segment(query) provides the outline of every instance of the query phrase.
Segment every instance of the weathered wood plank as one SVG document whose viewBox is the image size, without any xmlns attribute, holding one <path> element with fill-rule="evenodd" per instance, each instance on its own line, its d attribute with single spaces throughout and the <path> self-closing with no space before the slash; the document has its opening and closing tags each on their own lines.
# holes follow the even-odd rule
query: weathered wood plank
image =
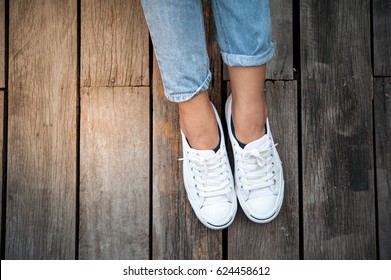
<svg viewBox="0 0 391 280">
<path fill-rule="evenodd" d="M 325 1 L 305 0 L 300 2 L 301 28 L 301 65 L 303 180 L 303 209 L 304 259 L 376 259 L 376 248 L 373 147 L 372 130 L 372 83 L 370 43 L 370 0 Z"/>
<path fill-rule="evenodd" d="M 0 215 L 1 225 L 3 224 L 3 163 L 4 165 L 3 158 L 3 137 L 4 133 L 3 129 L 4 121 L 4 91 L 0 91 L 0 164 L 0 185 L 1 189 L 0 196 Z M 4 234 L 3 229 L 1 226 L 0 232 L 0 252 L 3 252 L 4 245 L 3 242 L 3 238 Z"/>
<path fill-rule="evenodd" d="M 106 88 L 83 88 L 81 92 L 80 188 L 80 232 L 79 255 L 80 259 L 149 259 L 149 253 L 149 146 L 149 87 L 130 88 L 124 87 L 108 87 Z"/>
<path fill-rule="evenodd" d="M 374 76 L 391 76 L 391 53 L 390 49 L 391 41 L 391 1 L 377 0 L 373 0 L 373 32 L 374 62 Z"/>
<path fill-rule="evenodd" d="M 376 151 L 376 165 L 377 187 L 378 215 L 378 221 L 379 251 L 380 259 L 391 259 L 391 229 L 390 225 L 391 217 L 391 210 L 390 206 L 391 198 L 391 78 L 380 78 L 374 80 L 374 104 Z"/>
<path fill-rule="evenodd" d="M 272 60 L 267 65 L 267 69 L 266 78 L 274 80 L 293 80 L 294 76 L 293 67 L 293 31 L 292 6 L 293 2 L 284 0 L 272 0 L 270 4 L 272 23 L 272 38 L 275 48 L 275 54 Z M 223 74 L 223 81 L 229 80 L 229 76 L 227 67 L 224 63 Z"/>
<path fill-rule="evenodd" d="M 97 1 L 83 0 L 81 4 L 82 26 L 81 33 L 81 84 L 82 88 L 81 107 L 81 124 L 80 217 L 80 259 L 145 259 L 149 257 L 149 208 L 150 198 L 149 173 L 150 169 L 149 152 L 149 87 L 141 87 L 133 88 L 128 86 L 138 86 L 149 85 L 149 41 L 147 28 L 139 0 L 126 1 L 122 0 L 101 0 Z"/>
<path fill-rule="evenodd" d="M 82 38 L 81 65 L 81 84 L 83 87 L 96 86 L 132 86 L 149 85 L 149 67 L 147 67 L 149 62 L 149 51 L 148 31 L 139 0 L 81 0 L 81 34 Z"/>
<path fill-rule="evenodd" d="M 178 160 L 182 155 L 182 147 L 179 126 L 177 104 L 168 102 L 164 95 L 163 87 L 157 63 L 155 58 L 153 70 L 153 255 L 153 259 L 222 259 L 222 231 L 213 231 L 207 228 L 198 221 L 187 199 L 187 195 L 183 183 L 182 165 Z M 209 90 L 210 96 L 216 107 L 221 113 L 221 58 L 213 34 L 213 23 L 209 4 L 204 0 L 205 29 L 211 68 L 213 72 L 213 80 Z"/>
<path fill-rule="evenodd" d="M 228 259 L 299 259 L 299 213 L 298 180 L 299 176 L 298 157 L 298 145 L 297 88 L 296 81 L 279 81 L 277 82 L 267 82 L 265 86 L 266 88 L 267 101 L 269 108 L 269 118 L 274 140 L 278 145 L 278 150 L 283 164 L 285 184 L 284 203 L 279 215 L 275 220 L 270 223 L 261 225 L 251 222 L 243 213 L 240 208 L 233 224 L 228 230 Z"/>
<path fill-rule="evenodd" d="M 4 88 L 5 86 L 5 0 L 0 0 L 0 88 Z"/>
<path fill-rule="evenodd" d="M 77 1 L 54 1 L 38 0 L 28 1 L 16 0 L 10 2 L 9 74 L 8 127 L 8 150 L 6 232 L 5 259 L 71 259 L 75 257 L 76 140 L 77 44 Z"/>
<path fill-rule="evenodd" d="M 274 80 L 293 80 L 293 23 L 292 14 L 293 16 L 292 7 L 293 1 L 279 0 L 272 0 L 270 4 L 272 23 L 272 38 L 275 48 L 275 54 L 273 59 L 267 65 L 267 69 L 266 78 Z"/>
</svg>

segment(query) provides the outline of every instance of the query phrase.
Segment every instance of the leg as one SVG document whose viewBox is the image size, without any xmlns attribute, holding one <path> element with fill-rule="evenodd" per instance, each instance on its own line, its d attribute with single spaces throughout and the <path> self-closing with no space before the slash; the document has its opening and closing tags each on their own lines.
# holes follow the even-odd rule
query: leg
<svg viewBox="0 0 391 280">
<path fill-rule="evenodd" d="M 179 103 L 180 121 L 180 127 L 187 138 L 191 147 L 195 149 L 204 150 L 210 150 L 215 148 L 219 144 L 219 140 L 217 123 L 213 109 L 211 106 L 207 91 L 205 91 L 187 101 Z"/>
<path fill-rule="evenodd" d="M 243 67 L 228 67 L 231 82 L 232 94 L 232 116 L 235 129 L 235 135 L 240 142 L 246 144 L 260 138 L 265 134 L 265 125 L 268 112 L 264 94 L 264 84 L 265 78 L 266 66 L 265 64 L 261 66 Z"/>
<path fill-rule="evenodd" d="M 221 229 L 230 225 L 233 221 L 237 207 L 232 175 L 225 147 L 220 120 L 209 99 L 207 90 L 211 79 L 211 74 L 209 70 L 209 61 L 206 48 L 201 0 L 188 0 L 184 1 L 170 0 L 157 1 L 153 0 L 142 0 L 143 6 L 163 81 L 166 96 L 170 101 L 178 102 L 179 110 L 183 152 L 183 174 L 185 188 L 188 194 L 189 201 L 195 213 L 202 223 L 211 229 Z"/>
<path fill-rule="evenodd" d="M 271 40 L 271 22 L 269 13 L 269 0 L 260 0 L 238 1 L 230 0 L 224 1 L 218 0 L 214 0 L 212 5 L 215 18 L 217 40 L 220 46 L 223 60 L 228 66 L 232 89 L 232 116 L 235 129 L 235 135 L 239 141 L 246 144 L 261 137 L 265 132 L 265 125 L 267 114 L 267 107 L 264 96 L 264 86 L 266 67 L 266 62 L 272 58 L 274 50 Z"/>
<path fill-rule="evenodd" d="M 265 63 L 272 58 L 274 50 L 271 40 L 271 24 L 269 6 L 269 0 L 251 0 L 247 1 L 221 0 L 214 0 L 212 5 L 215 18 L 217 40 L 220 46 L 223 60 L 228 66 L 232 87 L 232 94 L 228 99 L 226 105 L 226 117 L 229 134 L 234 153 L 235 165 L 235 185 L 238 199 L 243 210 L 249 219 L 257 223 L 264 223 L 269 222 L 277 216 L 282 206 L 284 186 L 283 174 L 281 162 L 274 143 L 267 118 L 267 107 L 264 96 L 264 87 L 266 67 Z"/>
<path fill-rule="evenodd" d="M 180 126 L 192 147 L 198 149 L 212 149 L 216 147 L 219 140 L 216 119 L 208 97 L 207 91 L 211 77 L 209 69 L 209 60 L 206 47 L 204 29 L 202 5 L 200 0 L 187 1 L 165 0 L 160 1 L 150 0 L 141 0 L 150 32 L 152 41 L 163 81 L 166 97 L 173 102 L 179 102 Z"/>
</svg>

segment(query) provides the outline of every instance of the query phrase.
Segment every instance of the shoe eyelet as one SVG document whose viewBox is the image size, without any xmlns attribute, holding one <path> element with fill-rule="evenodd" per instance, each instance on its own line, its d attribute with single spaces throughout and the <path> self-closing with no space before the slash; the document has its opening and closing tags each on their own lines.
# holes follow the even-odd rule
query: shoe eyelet
<svg viewBox="0 0 391 280">
<path fill-rule="evenodd" d="M 193 176 L 193 179 L 195 179 L 195 176 Z"/>
<path fill-rule="evenodd" d="M 200 197 L 199 192 L 197 192 L 197 196 Z"/>
<path fill-rule="evenodd" d="M 243 189 L 243 185 L 241 185 L 241 189 Z"/>
<path fill-rule="evenodd" d="M 276 185 L 277 181 L 276 179 L 272 180 L 274 181 L 273 185 Z"/>
</svg>

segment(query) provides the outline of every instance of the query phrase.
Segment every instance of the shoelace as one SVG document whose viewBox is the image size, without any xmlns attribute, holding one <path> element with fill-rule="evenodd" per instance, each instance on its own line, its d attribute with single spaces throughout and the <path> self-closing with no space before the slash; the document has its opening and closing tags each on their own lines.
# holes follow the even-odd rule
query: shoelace
<svg viewBox="0 0 391 280">
<path fill-rule="evenodd" d="M 238 167 L 239 175 L 239 179 L 241 183 L 241 189 L 249 191 L 265 188 L 270 188 L 274 195 L 279 193 L 276 187 L 276 180 L 274 177 L 275 175 L 273 170 L 274 164 L 273 151 L 273 147 L 277 146 L 277 144 L 271 146 L 271 141 L 266 141 L 260 148 L 247 151 L 240 152 L 236 153 L 239 154 L 239 162 Z"/>
<path fill-rule="evenodd" d="M 197 195 L 204 198 L 226 195 L 232 190 L 229 188 L 230 180 L 226 162 L 225 163 L 224 154 L 220 150 L 213 155 L 206 157 L 202 155 L 195 152 L 193 153 L 187 153 L 187 157 L 181 158 L 178 160 L 182 161 L 187 159 L 190 165 L 193 174 L 193 178 L 196 182 L 195 186 L 198 191 Z"/>
</svg>

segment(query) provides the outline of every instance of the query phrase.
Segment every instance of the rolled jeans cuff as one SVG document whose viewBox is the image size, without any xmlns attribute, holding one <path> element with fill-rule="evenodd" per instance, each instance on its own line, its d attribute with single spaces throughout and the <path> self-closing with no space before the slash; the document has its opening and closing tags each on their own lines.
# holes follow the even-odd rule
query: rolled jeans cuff
<svg viewBox="0 0 391 280">
<path fill-rule="evenodd" d="M 258 66 L 262 65 L 266 63 L 272 59 L 275 51 L 273 43 L 270 43 L 270 46 L 267 51 L 263 52 L 262 54 L 256 55 L 248 55 L 232 54 L 221 51 L 222 60 L 229 66 L 240 66 L 244 67 L 249 66 Z"/>
<path fill-rule="evenodd" d="M 208 70 L 207 75 L 207 76 L 203 82 L 195 91 L 189 92 L 178 92 L 166 94 L 166 98 L 171 102 L 182 102 L 190 100 L 191 98 L 208 89 L 210 83 L 212 79 L 212 74 L 210 70 Z"/>
</svg>

